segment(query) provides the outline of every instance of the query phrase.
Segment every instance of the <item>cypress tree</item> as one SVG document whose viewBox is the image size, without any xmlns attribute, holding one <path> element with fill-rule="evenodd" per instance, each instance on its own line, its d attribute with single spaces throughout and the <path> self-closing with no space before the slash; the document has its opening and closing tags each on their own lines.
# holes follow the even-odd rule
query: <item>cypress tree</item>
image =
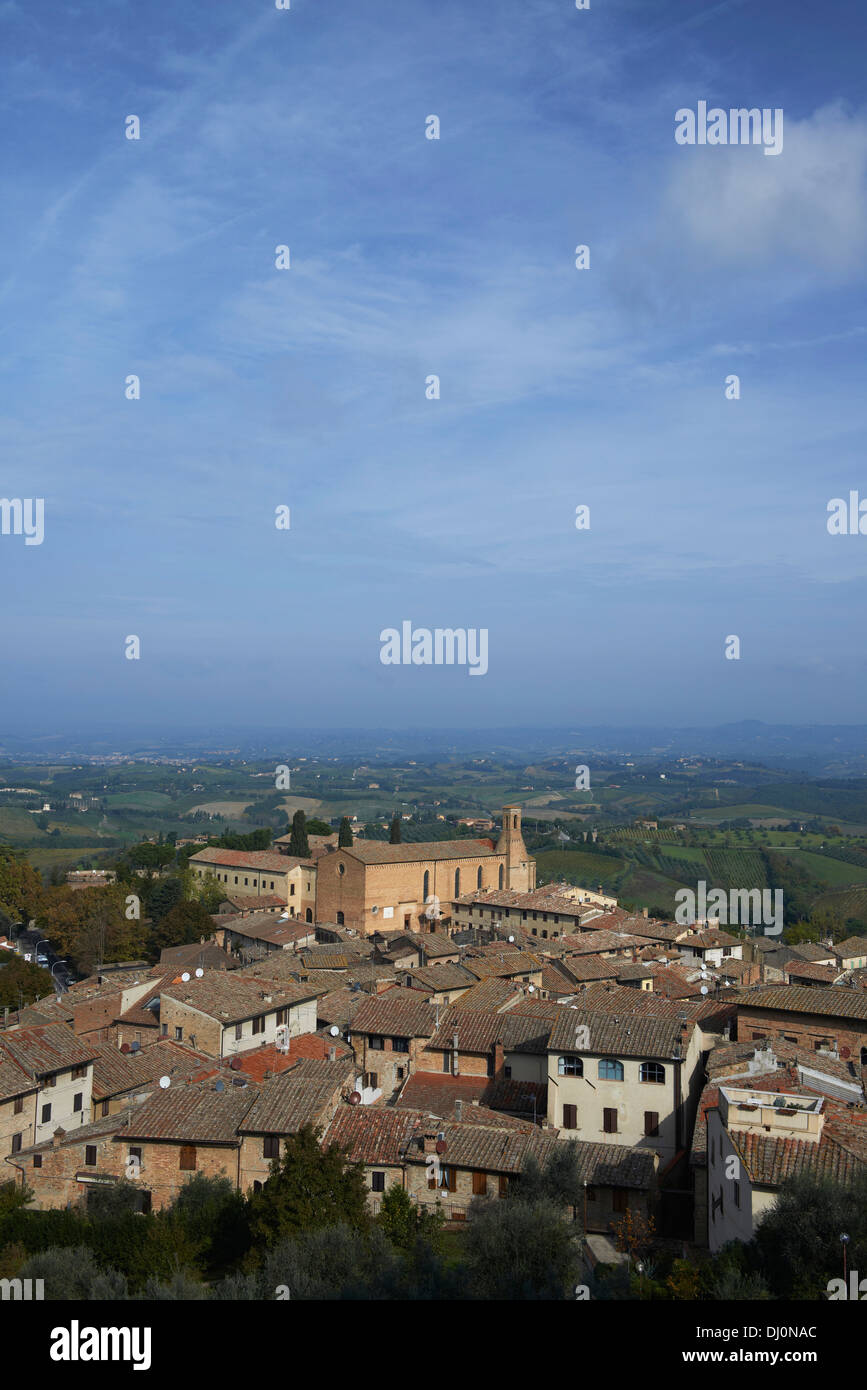
<svg viewBox="0 0 867 1390">
<path fill-rule="evenodd" d="M 310 858 L 310 852 L 307 834 L 305 812 L 299 808 L 294 814 L 292 823 L 289 853 L 300 858 Z"/>
<path fill-rule="evenodd" d="M 390 834 L 390 844 L 401 844 L 401 821 L 399 816 L 396 812 L 391 823 Z"/>
<path fill-rule="evenodd" d="M 350 822 L 348 817 L 344 816 L 341 821 L 338 836 L 338 847 L 352 847 L 353 843 L 353 836 Z"/>
</svg>

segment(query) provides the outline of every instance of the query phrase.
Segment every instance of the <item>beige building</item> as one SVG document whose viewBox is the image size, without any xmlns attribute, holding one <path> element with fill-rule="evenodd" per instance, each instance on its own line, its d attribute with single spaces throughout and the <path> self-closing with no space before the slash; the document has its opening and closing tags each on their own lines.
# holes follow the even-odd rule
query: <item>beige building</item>
<svg viewBox="0 0 867 1390">
<path fill-rule="evenodd" d="M 827 1112 L 835 1103 L 802 1087 L 763 1089 L 767 1082 L 761 1078 L 754 1089 L 745 1084 L 720 1085 L 717 1105 L 707 1111 L 708 1247 L 713 1254 L 731 1240 L 750 1242 L 757 1226 L 774 1204 L 782 1181 L 804 1171 L 843 1184 L 851 1182 L 867 1163 L 863 1138 L 853 1132 L 849 1143 L 837 1116 L 837 1134 L 833 1137 L 826 1128 Z"/>
<path fill-rule="evenodd" d="M 701 1083 L 702 1033 L 694 1023 L 679 1021 L 674 1010 L 661 1006 L 660 1015 L 646 1012 L 608 1014 L 561 1006 L 548 1038 L 548 1121 L 570 1139 L 643 1148 L 658 1153 L 662 1168 L 689 1145 Z"/>
<path fill-rule="evenodd" d="M 316 919 L 353 927 L 368 935 L 376 931 L 430 931 L 452 920 L 454 903 L 466 892 L 508 888 L 520 892 L 535 887 L 535 861 L 528 855 L 521 831 L 521 809 L 515 805 L 503 808 L 503 827 L 495 846 L 488 840 L 455 840 L 393 845 L 378 841 L 357 841 L 353 846 L 327 852 L 317 860 Z"/>
<path fill-rule="evenodd" d="M 197 879 L 214 878 L 224 886 L 227 899 L 252 900 L 277 896 L 287 906 L 290 916 L 313 923 L 316 903 L 316 864 L 311 860 L 304 860 L 272 851 L 234 851 L 208 847 L 190 857 L 189 866 Z"/>
</svg>

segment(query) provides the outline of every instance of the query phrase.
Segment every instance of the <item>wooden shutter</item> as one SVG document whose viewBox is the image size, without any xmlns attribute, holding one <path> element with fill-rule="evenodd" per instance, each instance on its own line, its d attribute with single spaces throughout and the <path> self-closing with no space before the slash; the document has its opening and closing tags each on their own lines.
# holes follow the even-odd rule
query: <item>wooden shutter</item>
<svg viewBox="0 0 867 1390">
<path fill-rule="evenodd" d="M 605 1133 L 617 1133 L 617 1112 L 616 1108 L 604 1108 L 604 1123 L 603 1127 Z"/>
<path fill-rule="evenodd" d="M 645 1136 L 650 1137 L 654 1137 L 658 1136 L 659 1124 L 659 1116 L 658 1112 L 647 1111 L 644 1115 L 645 1123 Z"/>
<path fill-rule="evenodd" d="M 473 1195 L 486 1195 L 487 1189 L 487 1176 L 485 1172 L 474 1171 L 472 1176 L 473 1180 Z"/>
<path fill-rule="evenodd" d="M 573 1130 L 577 1129 L 577 1105 L 573 1104 L 563 1104 L 563 1128 L 569 1130 Z"/>
</svg>

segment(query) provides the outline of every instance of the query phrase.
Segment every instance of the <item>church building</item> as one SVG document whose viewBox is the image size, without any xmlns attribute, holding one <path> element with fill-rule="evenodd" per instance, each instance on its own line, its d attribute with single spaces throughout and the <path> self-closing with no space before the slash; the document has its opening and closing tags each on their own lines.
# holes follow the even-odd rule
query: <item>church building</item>
<svg viewBox="0 0 867 1390">
<path fill-rule="evenodd" d="M 398 844 L 359 840 L 350 847 L 326 850 L 317 863 L 316 921 L 351 926 L 366 936 L 376 931 L 428 931 L 440 929 L 452 915 L 454 901 L 467 892 L 502 888 L 524 893 L 535 887 L 536 867 L 525 846 L 521 829 L 521 807 L 510 805 L 503 808 L 501 833 L 495 845 L 491 839 L 466 839 Z"/>
</svg>

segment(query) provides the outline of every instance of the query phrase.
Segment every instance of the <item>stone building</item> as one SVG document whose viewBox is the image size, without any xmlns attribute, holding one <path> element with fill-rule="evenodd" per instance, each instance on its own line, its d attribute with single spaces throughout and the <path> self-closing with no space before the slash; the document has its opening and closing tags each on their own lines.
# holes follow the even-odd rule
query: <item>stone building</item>
<svg viewBox="0 0 867 1390">
<path fill-rule="evenodd" d="M 793 986 L 769 986 L 742 993 L 734 999 L 737 1009 L 737 1037 L 739 1041 L 760 1041 L 766 1039 L 783 1039 L 819 1053 L 831 1052 L 846 1060 L 853 1059 L 859 1065 L 867 1065 L 867 992 L 841 985 L 827 987 Z"/>
<path fill-rule="evenodd" d="M 535 886 L 535 862 L 528 854 L 521 831 L 521 809 L 515 805 L 503 808 L 503 827 L 495 846 L 491 840 L 453 840 L 391 845 L 380 841 L 357 841 L 353 846 L 324 853 L 317 861 L 316 919 L 356 928 L 366 936 L 378 931 L 430 931 L 452 918 L 453 905 L 465 892 L 507 888 L 524 893 Z"/>
</svg>

